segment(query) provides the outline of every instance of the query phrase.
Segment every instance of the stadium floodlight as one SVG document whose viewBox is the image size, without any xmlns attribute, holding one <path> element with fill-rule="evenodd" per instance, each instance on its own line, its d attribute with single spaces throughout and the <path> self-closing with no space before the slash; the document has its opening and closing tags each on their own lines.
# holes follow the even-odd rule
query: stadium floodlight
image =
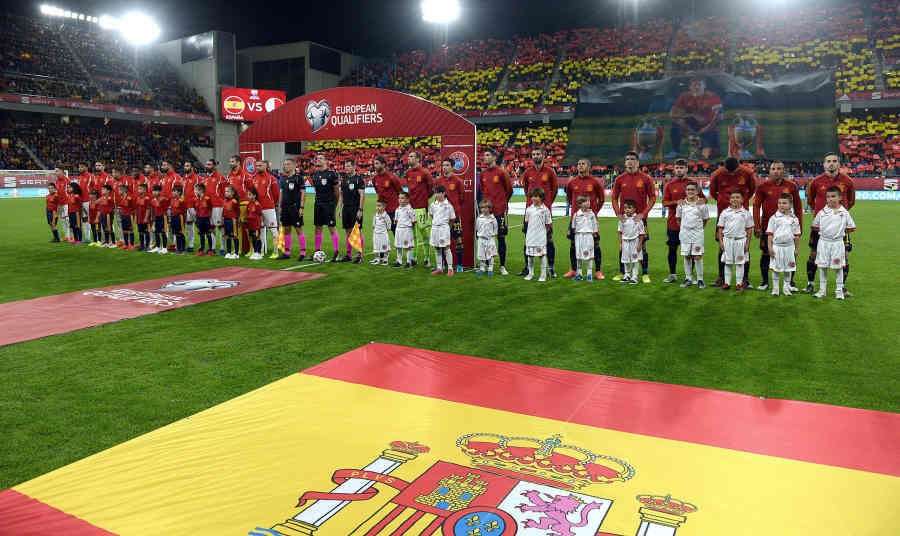
<svg viewBox="0 0 900 536">
<path fill-rule="evenodd" d="M 98 23 L 101 28 L 108 29 L 113 29 L 119 27 L 119 22 L 116 18 L 109 15 L 103 15 L 99 17 Z"/>
<path fill-rule="evenodd" d="M 154 41 L 159 37 L 161 30 L 154 20 L 145 14 L 134 12 L 122 17 L 119 28 L 125 38 L 134 45 L 142 45 L 150 43 Z"/>
<path fill-rule="evenodd" d="M 460 6 L 458 0 L 423 0 L 421 4 L 422 16 L 424 21 L 433 23 L 448 24 L 456 20 L 460 14 Z"/>
<path fill-rule="evenodd" d="M 55 11 L 55 8 L 51 6 L 44 4 L 43 3 L 40 7 L 40 12 L 44 15 L 53 15 Z"/>
<path fill-rule="evenodd" d="M 84 19 L 85 21 L 85 15 L 83 14 L 79 14 L 78 19 L 83 21 Z"/>
</svg>

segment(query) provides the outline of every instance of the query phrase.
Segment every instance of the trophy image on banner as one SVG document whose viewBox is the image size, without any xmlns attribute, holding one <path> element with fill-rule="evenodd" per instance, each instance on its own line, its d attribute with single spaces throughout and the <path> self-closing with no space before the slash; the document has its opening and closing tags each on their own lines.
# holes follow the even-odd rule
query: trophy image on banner
<svg viewBox="0 0 900 536">
<path fill-rule="evenodd" d="M 729 155 L 743 159 L 750 159 L 766 156 L 762 145 L 762 128 L 752 114 L 742 114 L 738 113 L 729 127 Z"/>
<path fill-rule="evenodd" d="M 633 131 L 632 142 L 632 151 L 638 152 L 640 161 L 656 160 L 658 161 L 662 159 L 663 128 L 657 118 L 652 117 L 642 119 Z"/>
</svg>

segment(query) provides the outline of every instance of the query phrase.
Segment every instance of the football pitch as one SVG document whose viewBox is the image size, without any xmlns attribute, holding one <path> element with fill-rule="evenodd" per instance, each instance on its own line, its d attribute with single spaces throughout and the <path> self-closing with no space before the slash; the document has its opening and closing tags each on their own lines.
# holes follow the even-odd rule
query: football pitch
<svg viewBox="0 0 900 536">
<path fill-rule="evenodd" d="M 900 225 L 900 205 L 889 202 L 859 202 L 852 211 L 857 225 L 848 286 L 856 296 L 841 302 L 834 299 L 832 282 L 827 300 L 815 300 L 807 294 L 774 298 L 767 292 L 726 293 L 712 287 L 703 291 L 660 282 L 667 274 L 664 219 L 650 220 L 650 285 L 627 286 L 610 281 L 618 266 L 614 220 L 600 220 L 605 281 L 578 282 L 561 279 L 541 283 L 516 277 L 432 276 L 421 266 L 409 271 L 369 265 L 325 264 L 298 268 L 329 274 L 327 278 L 253 293 L 0 348 L 0 489 L 4 489 L 217 404 L 372 341 L 396 344 L 569 370 L 733 391 L 771 398 L 785 398 L 896 412 L 900 410 L 900 352 L 897 348 L 900 250 L 895 231 Z M 298 267 L 297 261 L 257 261 L 128 252 L 50 243 L 41 199 L 0 200 L 0 303 L 235 265 L 274 269 Z M 511 216 L 508 269 L 514 274 L 523 267 L 521 216 Z M 557 218 L 555 228 L 558 274 L 568 270 L 568 247 L 564 219 Z M 716 279 L 715 245 L 711 222 L 707 232 L 706 283 Z M 366 246 L 370 248 L 374 196 L 367 196 Z M 756 241 L 751 246 L 751 282 L 760 282 Z M 806 262 L 809 215 L 800 248 L 801 270 Z M 307 244 L 313 244 L 312 225 L 306 223 Z M 806 273 L 799 273 L 798 286 L 806 282 Z M 496 389 L 503 390 L 503 378 L 497 378 Z"/>
</svg>

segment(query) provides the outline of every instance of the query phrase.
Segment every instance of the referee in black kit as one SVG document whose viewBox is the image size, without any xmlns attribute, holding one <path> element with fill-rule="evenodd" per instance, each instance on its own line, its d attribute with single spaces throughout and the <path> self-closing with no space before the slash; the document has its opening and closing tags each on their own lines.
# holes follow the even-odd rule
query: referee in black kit
<svg viewBox="0 0 900 536">
<path fill-rule="evenodd" d="M 363 219 L 363 210 L 365 199 L 365 193 L 366 183 L 362 176 L 357 174 L 354 160 L 350 158 L 344 161 L 344 172 L 341 176 L 341 210 L 342 227 L 345 231 L 346 253 L 340 262 L 350 262 L 352 251 L 349 240 L 350 233 L 356 224 L 360 224 L 360 233 L 362 233 Z M 359 264 L 362 259 L 362 249 L 364 245 L 362 234 L 360 234 L 361 242 L 361 249 L 357 254 L 356 258 L 351 260 L 355 264 Z"/>
<path fill-rule="evenodd" d="M 322 226 L 328 226 L 331 236 L 334 252 L 331 262 L 337 262 L 339 253 L 339 238 L 337 233 L 335 216 L 337 204 L 340 200 L 340 179 L 337 173 L 329 169 L 326 155 L 321 153 L 316 156 L 316 169 L 311 176 L 315 190 L 314 219 L 315 245 L 315 251 L 321 250 L 322 242 Z"/>
</svg>

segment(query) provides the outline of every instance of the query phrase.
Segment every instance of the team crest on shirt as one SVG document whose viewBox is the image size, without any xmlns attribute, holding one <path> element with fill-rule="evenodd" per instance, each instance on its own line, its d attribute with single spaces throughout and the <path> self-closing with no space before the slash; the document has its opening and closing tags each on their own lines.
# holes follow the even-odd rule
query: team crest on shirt
<svg viewBox="0 0 900 536">
<path fill-rule="evenodd" d="M 416 178 L 416 182 L 421 184 L 422 180 L 421 176 L 417 176 Z"/>
<path fill-rule="evenodd" d="M 321 185 L 325 186 L 326 184 L 327 186 L 327 178 L 322 178 L 320 181 Z"/>
<path fill-rule="evenodd" d="M 390 185 L 390 181 L 388 180 L 384 182 L 384 187 L 389 187 Z"/>
<path fill-rule="evenodd" d="M 795 268 L 796 264 L 792 261 L 788 263 L 788 266 L 791 268 Z"/>
<path fill-rule="evenodd" d="M 701 248 L 699 247 L 701 246 L 695 246 L 695 251 L 698 252 L 699 252 Z"/>
<path fill-rule="evenodd" d="M 783 191 L 783 193 L 790 193 L 790 192 L 789 188 L 784 188 Z"/>
<path fill-rule="evenodd" d="M 448 187 L 449 190 L 455 190 L 456 187 L 455 184 L 450 184 Z"/>
<path fill-rule="evenodd" d="M 633 253 L 632 256 L 633 259 L 637 259 L 638 256 L 637 253 Z"/>
<path fill-rule="evenodd" d="M 540 247 L 538 247 L 536 251 L 538 252 L 536 253 L 542 253 L 543 249 Z"/>
<path fill-rule="evenodd" d="M 833 261 L 833 263 L 837 265 L 838 264 L 840 264 L 840 259 L 838 258 L 834 258 Z"/>
<path fill-rule="evenodd" d="M 737 257 L 738 262 L 739 261 L 743 261 L 743 256 L 741 255 Z"/>
<path fill-rule="evenodd" d="M 643 183 L 641 179 L 640 178 L 637 182 L 637 187 L 641 187 Z"/>
<path fill-rule="evenodd" d="M 586 256 L 590 253 L 589 252 L 588 250 L 584 250 L 583 253 L 584 256 Z"/>
<path fill-rule="evenodd" d="M 215 279 L 196 279 L 192 280 L 181 280 L 168 282 L 162 287 L 156 290 L 171 292 L 183 292 L 206 291 L 216 290 L 236 287 L 240 285 L 240 281 L 226 281 Z"/>
<path fill-rule="evenodd" d="M 442 245 L 446 244 L 447 241 L 445 239 L 441 239 L 440 244 L 441 242 L 441 246 Z"/>
<path fill-rule="evenodd" d="M 499 183 L 499 178 L 500 177 L 496 176 L 492 178 L 494 183 Z"/>
<path fill-rule="evenodd" d="M 586 191 L 590 192 L 593 191 L 593 187 L 592 185 L 588 185 L 586 188 Z"/>
<path fill-rule="evenodd" d="M 404 241 L 404 246 L 408 246 L 409 244 L 409 242 L 408 241 Z"/>
</svg>

